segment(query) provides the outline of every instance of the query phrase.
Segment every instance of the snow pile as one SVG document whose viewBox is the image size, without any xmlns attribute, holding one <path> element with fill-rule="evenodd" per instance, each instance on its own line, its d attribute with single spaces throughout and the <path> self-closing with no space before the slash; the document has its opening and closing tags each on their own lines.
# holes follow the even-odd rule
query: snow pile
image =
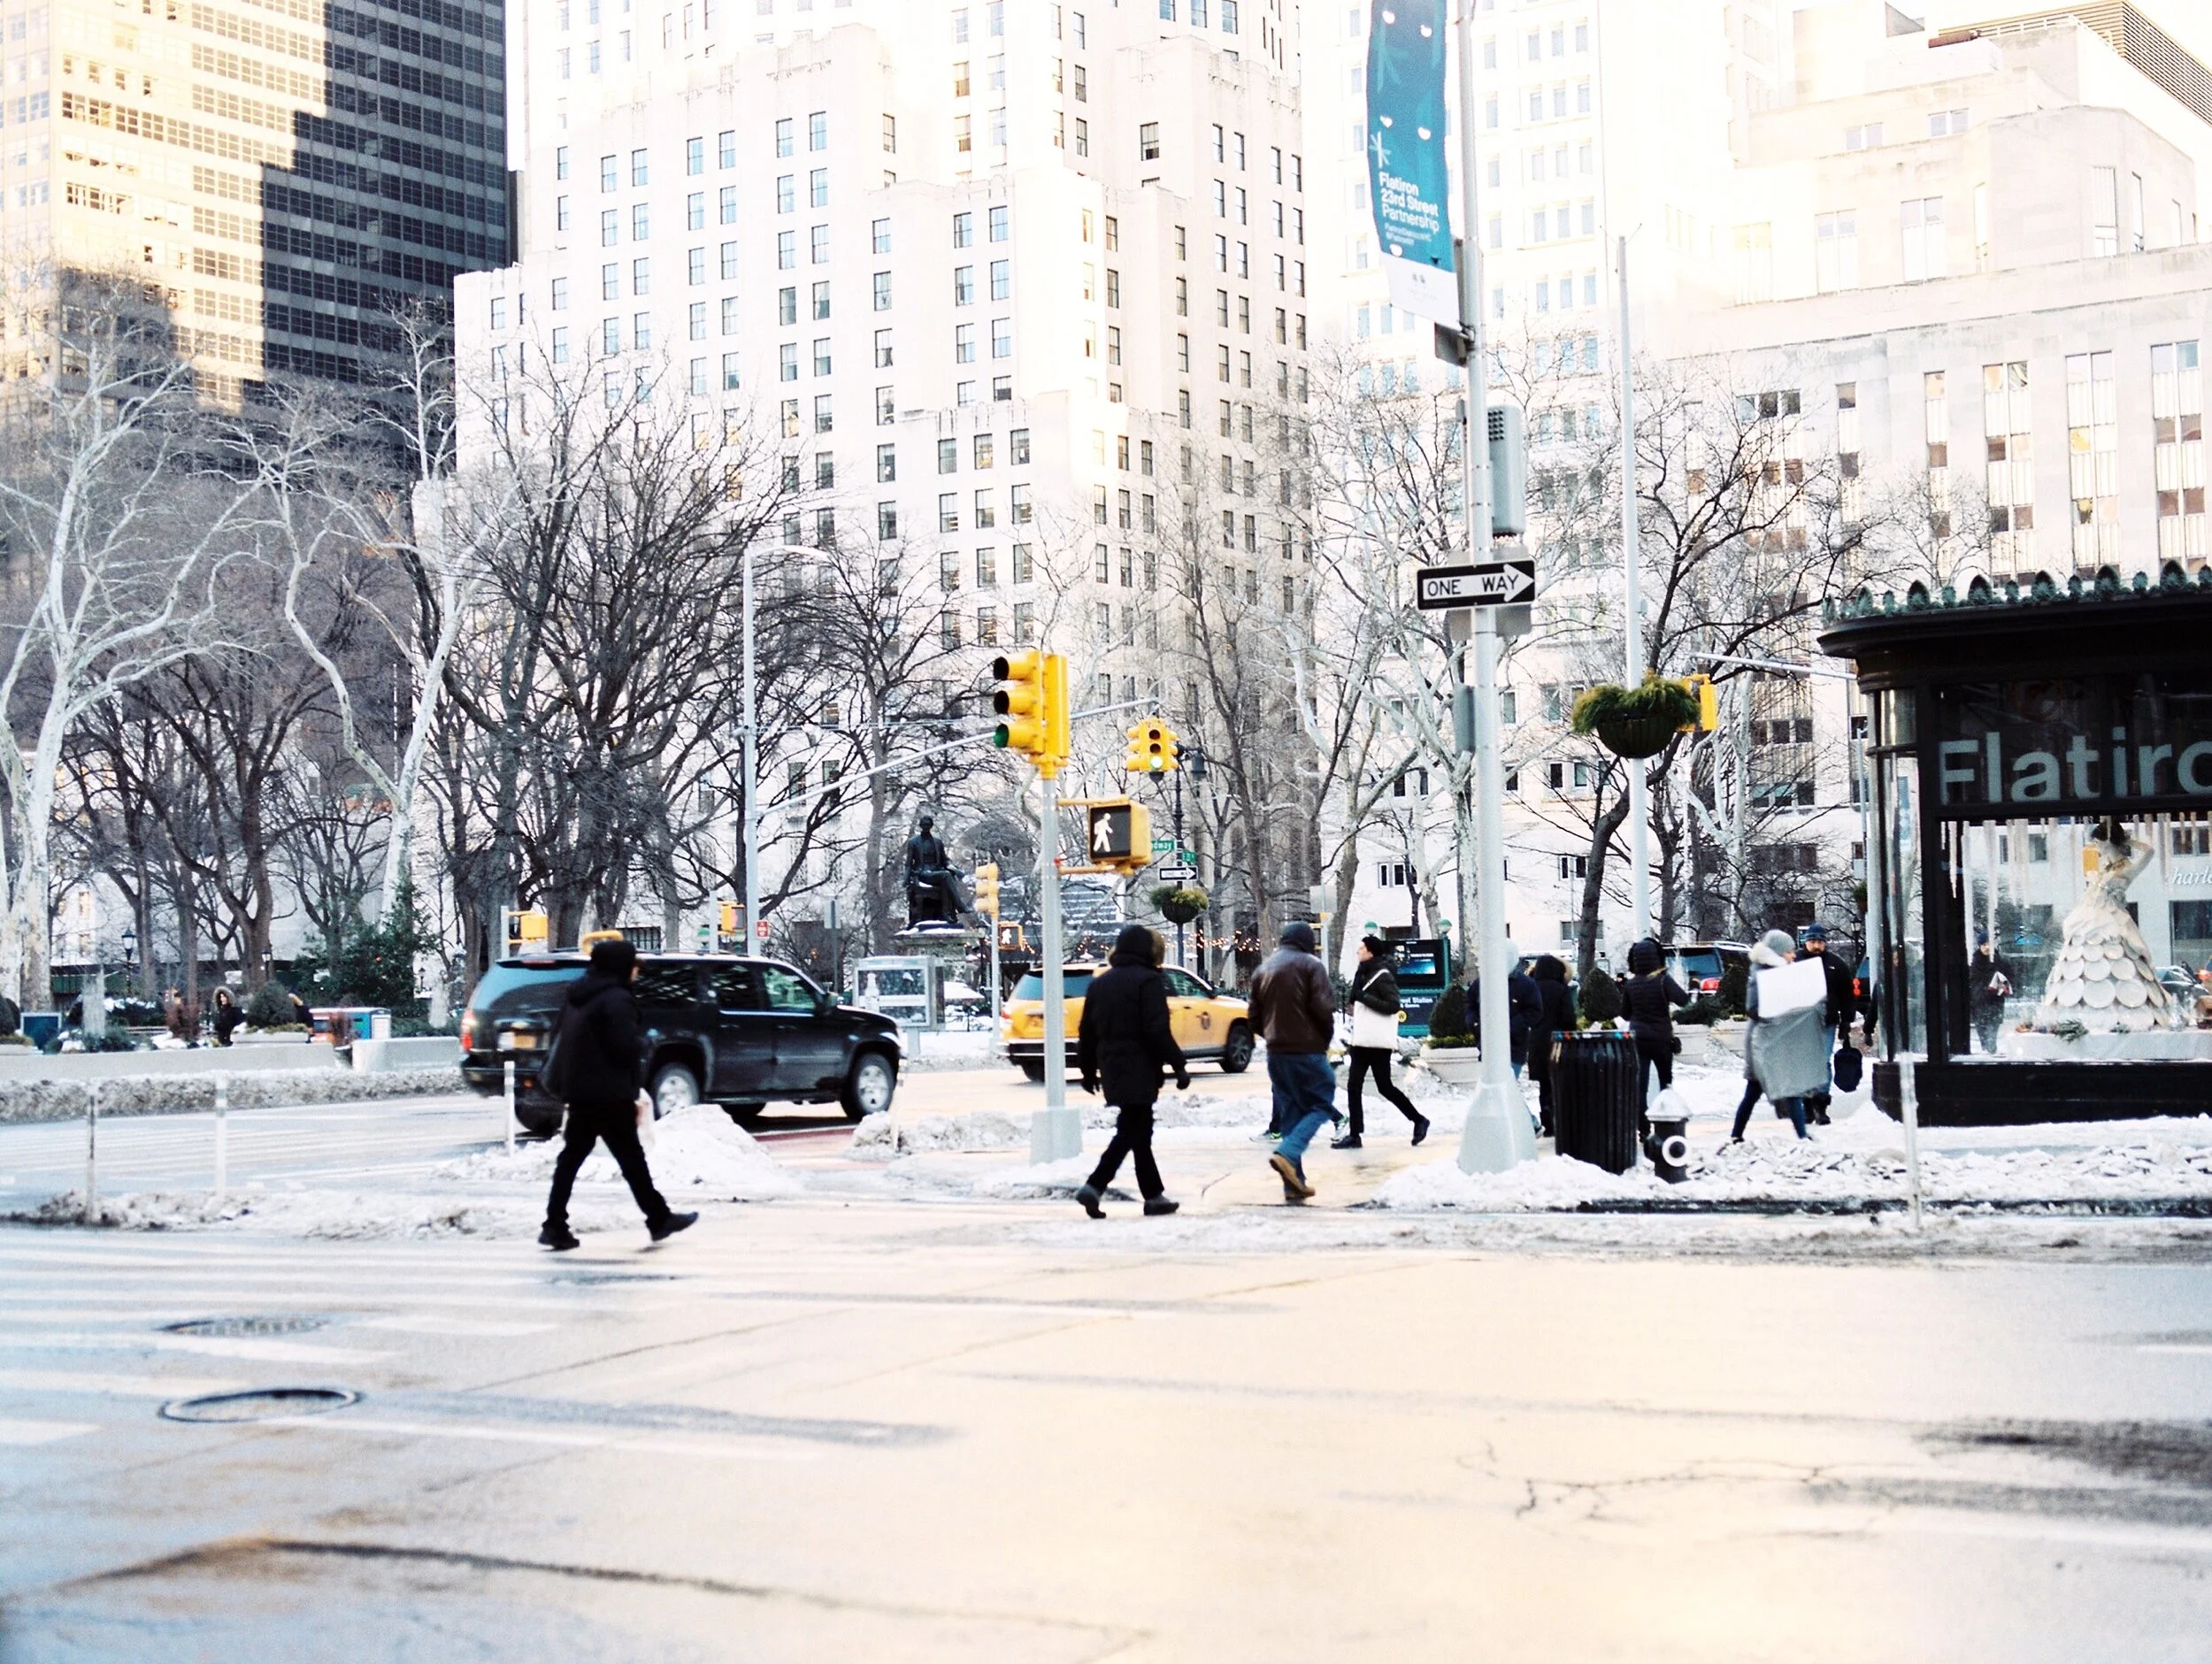
<svg viewBox="0 0 2212 1664">
<path fill-rule="evenodd" d="M 965 1114 L 911 1115 L 895 1110 L 890 1114 L 866 1117 L 856 1130 L 849 1153 L 858 1159 L 884 1159 L 932 1152 L 985 1152 L 1027 1147 L 1032 1111 L 986 1110 Z M 1155 1127 L 1160 1131 L 1195 1128 L 1257 1131 L 1266 1123 L 1269 1105 L 1263 1097 L 1219 1095 L 1195 1090 L 1187 1093 L 1170 1089 L 1156 1101 Z M 1109 1135 L 1116 1125 L 1117 1109 L 1101 1099 L 1079 1093 L 1079 1088 L 1071 1093 L 1071 1106 L 1078 1110 L 1085 1130 Z"/>
<path fill-rule="evenodd" d="M 1495 1212 L 1527 1212 L 1572 1209 L 1586 1204 L 1649 1200 L 1670 1189 L 1641 1167 L 1617 1177 L 1591 1164 L 1556 1155 L 1522 1163 L 1500 1174 L 1467 1175 L 1449 1157 L 1399 1169 L 1380 1185 L 1370 1201 L 1372 1207 L 1417 1211 L 1454 1208 Z"/>
<path fill-rule="evenodd" d="M 975 1177 L 970 1187 L 972 1195 L 995 1200 L 1029 1200 L 1071 1196 L 1087 1182 L 1098 1160 L 1094 1154 L 1080 1154 L 1056 1162 L 1011 1169 L 996 1169 Z"/>
<path fill-rule="evenodd" d="M 798 1194 L 803 1187 L 796 1177 L 780 1164 L 718 1106 L 701 1105 L 672 1115 L 656 1123 L 645 1136 L 648 1164 L 657 1185 L 665 1192 L 696 1192 L 720 1199 L 752 1200 Z M 440 1181 L 517 1183 L 539 1187 L 548 1184 L 561 1146 L 557 1141 L 519 1143 L 512 1152 L 497 1146 L 439 1166 L 432 1176 Z M 580 1171 L 579 1186 L 624 1185 L 612 1154 L 601 1143 Z"/>
<path fill-rule="evenodd" d="M 1410 1211 L 1456 1208 L 1495 1212 L 1525 1212 L 1627 1205 L 1694 1208 L 1700 1205 L 1851 1206 L 1897 1201 L 1906 1192 L 1907 1169 L 1902 1146 L 1866 1143 L 1856 1148 L 1824 1139 L 1758 1139 L 1724 1146 L 1694 1163 L 1688 1181 L 1668 1186 L 1641 1165 L 1616 1178 L 1587 1164 L 1552 1155 L 1498 1175 L 1466 1176 L 1447 1159 L 1400 1170 L 1379 1187 L 1371 1205 Z M 1929 1152 L 1922 1158 L 1923 1192 L 1927 1200 L 1953 1206 L 2037 1204 L 2212 1202 L 2212 1147 L 2154 1140 L 2145 1144 Z"/>
</svg>

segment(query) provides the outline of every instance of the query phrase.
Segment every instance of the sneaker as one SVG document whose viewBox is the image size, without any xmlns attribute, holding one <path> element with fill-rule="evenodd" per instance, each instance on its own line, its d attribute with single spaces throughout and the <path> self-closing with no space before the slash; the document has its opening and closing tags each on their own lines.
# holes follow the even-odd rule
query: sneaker
<svg viewBox="0 0 2212 1664">
<path fill-rule="evenodd" d="M 1416 1116 L 1410 1143 L 1414 1147 L 1421 1145 L 1428 1134 L 1431 1127 L 1430 1120 L 1425 1116 Z"/>
<path fill-rule="evenodd" d="M 1348 1134 L 1333 1141 L 1330 1147 L 1338 1150 L 1355 1150 L 1363 1149 L 1363 1146 L 1360 1136 L 1356 1134 Z"/>
<path fill-rule="evenodd" d="M 565 1225 L 557 1225 L 549 1223 L 542 1227 L 538 1238 L 539 1245 L 557 1252 L 575 1249 L 580 1246 L 580 1241 Z"/>
<path fill-rule="evenodd" d="M 1306 1180 L 1298 1164 L 1279 1153 L 1270 1157 L 1270 1164 L 1281 1178 L 1286 1201 L 1302 1201 L 1315 1194 L 1314 1189 Z"/>
<path fill-rule="evenodd" d="M 696 1222 L 699 1216 L 696 1211 L 680 1213 L 671 1213 L 657 1223 L 648 1225 L 652 1241 L 659 1242 L 672 1235 L 687 1229 Z"/>
<path fill-rule="evenodd" d="M 1075 1192 L 1075 1198 L 1092 1219 L 1102 1219 L 1106 1217 L 1102 1206 L 1102 1193 L 1095 1186 L 1087 1184 Z"/>
<path fill-rule="evenodd" d="M 1179 1203 L 1164 1196 L 1146 1199 L 1143 1205 L 1143 1212 L 1146 1216 L 1163 1216 L 1175 1214 L 1179 1209 Z"/>
</svg>

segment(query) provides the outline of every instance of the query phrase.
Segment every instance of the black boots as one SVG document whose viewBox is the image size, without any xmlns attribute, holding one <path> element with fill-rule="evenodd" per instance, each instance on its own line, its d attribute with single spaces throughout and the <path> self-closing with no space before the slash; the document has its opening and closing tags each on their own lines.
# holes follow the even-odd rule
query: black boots
<svg viewBox="0 0 2212 1664">
<path fill-rule="evenodd" d="M 657 1243 L 688 1228 L 695 1223 L 699 1215 L 695 1211 L 669 1214 L 657 1223 L 649 1223 L 649 1231 L 651 1239 Z"/>
<path fill-rule="evenodd" d="M 1075 1198 L 1092 1219 L 1104 1219 L 1106 1215 L 1102 1206 L 1102 1196 L 1099 1189 L 1087 1183 L 1075 1192 Z"/>
<path fill-rule="evenodd" d="M 574 1249 L 580 1246 L 579 1240 L 565 1225 L 548 1223 L 541 1229 L 537 1240 L 540 1245 L 557 1252 Z"/>
</svg>

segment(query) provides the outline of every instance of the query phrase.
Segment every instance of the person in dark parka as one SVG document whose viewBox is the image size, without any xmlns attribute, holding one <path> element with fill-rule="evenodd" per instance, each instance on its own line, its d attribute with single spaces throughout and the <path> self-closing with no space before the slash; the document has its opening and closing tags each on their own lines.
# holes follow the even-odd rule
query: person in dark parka
<svg viewBox="0 0 2212 1664">
<path fill-rule="evenodd" d="M 1540 1007 L 1528 1042 L 1527 1072 L 1539 1085 L 1540 1130 L 1545 1136 L 1554 1135 L 1551 1070 L 1553 1042 L 1557 1034 L 1575 1031 L 1576 1019 L 1573 993 L 1568 983 L 1566 965 L 1556 955 L 1545 955 L 1535 959 L 1529 973 L 1537 988 Z"/>
<path fill-rule="evenodd" d="M 1164 1215 L 1177 1212 L 1178 1204 L 1167 1197 L 1151 1147 L 1155 1107 L 1164 1068 L 1171 1070 L 1179 1090 L 1190 1086 L 1187 1062 L 1172 1036 L 1165 978 L 1159 973 L 1160 943 L 1148 928 L 1132 924 L 1119 932 L 1105 973 L 1093 979 L 1085 993 L 1078 1038 L 1077 1064 L 1085 1091 L 1103 1095 L 1118 1110 L 1116 1133 L 1077 1198 L 1091 1218 L 1104 1218 L 1101 1200 L 1125 1157 L 1133 1157 L 1146 1215 Z"/>
<path fill-rule="evenodd" d="M 568 1205 L 577 1174 L 597 1142 L 604 1139 L 646 1220 L 652 1240 L 659 1241 L 696 1222 L 696 1212 L 672 1213 L 652 1181 L 638 1134 L 639 1116 L 650 1114 L 650 1100 L 643 1091 L 638 1007 L 629 985 L 637 973 L 637 952 L 628 941 L 609 940 L 594 944 L 587 973 L 569 992 L 548 1070 L 557 1069 L 557 1094 L 567 1103 L 564 1147 L 557 1161 L 540 1244 L 560 1252 L 580 1245 L 566 1223 Z"/>
<path fill-rule="evenodd" d="M 1672 1030 L 1672 1008 L 1688 1005 L 1692 998 L 1664 969 L 1664 954 L 1656 941 L 1647 939 L 1633 943 L 1628 955 L 1629 978 L 1620 985 L 1625 1015 L 1640 1055 L 1640 1089 L 1655 1068 L 1661 1090 L 1671 1089 L 1675 1045 Z M 1640 1127 L 1644 1121 L 1640 1108 Z"/>
</svg>

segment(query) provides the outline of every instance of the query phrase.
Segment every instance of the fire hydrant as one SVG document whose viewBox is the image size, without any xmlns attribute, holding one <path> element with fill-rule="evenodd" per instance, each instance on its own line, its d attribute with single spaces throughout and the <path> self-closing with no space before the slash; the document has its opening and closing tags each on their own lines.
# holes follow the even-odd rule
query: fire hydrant
<svg viewBox="0 0 2212 1664">
<path fill-rule="evenodd" d="M 1689 1177 L 1688 1167 L 1691 1156 L 1687 1129 L 1688 1112 L 1686 1104 L 1676 1093 L 1666 1091 L 1653 1104 L 1648 1119 L 1649 1131 L 1644 1145 L 1656 1177 L 1668 1183 L 1681 1183 Z"/>
</svg>

